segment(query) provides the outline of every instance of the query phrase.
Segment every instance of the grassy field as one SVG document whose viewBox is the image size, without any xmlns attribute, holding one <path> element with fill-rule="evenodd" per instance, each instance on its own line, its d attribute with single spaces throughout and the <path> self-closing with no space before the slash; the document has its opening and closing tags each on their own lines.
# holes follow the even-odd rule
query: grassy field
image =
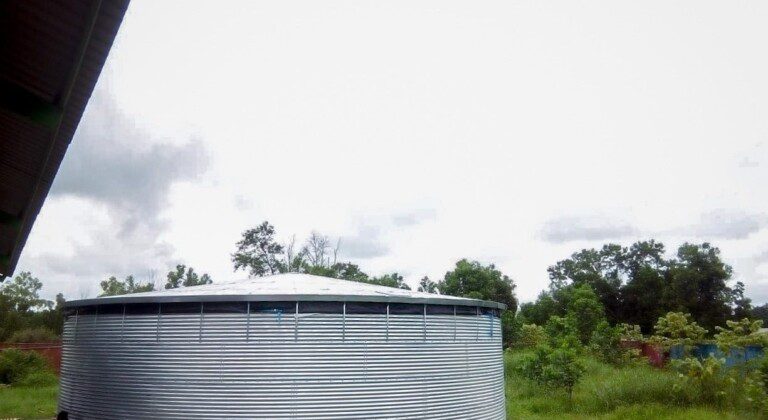
<svg viewBox="0 0 768 420">
<path fill-rule="evenodd" d="M 39 419 L 44 418 L 49 419 L 55 416 L 57 406 L 58 386 L 54 385 L 52 386 L 38 387 L 0 387 L 0 418 L 11 417 L 9 418 Z"/>
<path fill-rule="evenodd" d="M 693 405 L 680 402 L 673 391 L 675 379 L 674 373 L 644 365 L 618 368 L 601 363 L 592 358 L 583 358 L 587 370 L 583 378 L 574 389 L 573 401 L 569 401 L 566 391 L 548 389 L 518 375 L 510 368 L 523 352 L 505 352 L 507 418 L 514 419 L 682 419 L 700 420 L 753 419 L 761 418 L 754 414 L 746 413 L 723 412 L 705 404 Z"/>
<path fill-rule="evenodd" d="M 756 414 L 724 412 L 705 406 L 684 406 L 677 400 L 673 391 L 674 373 L 645 366 L 616 368 L 589 358 L 584 359 L 587 371 L 582 381 L 576 386 L 572 403 L 563 391 L 548 389 L 515 374 L 509 367 L 522 352 L 505 353 L 507 410 L 507 418 L 512 419 L 634 419 L 642 420 L 657 419 L 723 420 L 734 419 L 757 419 Z M 52 418 L 55 414 L 58 390 L 56 386 L 42 387 L 0 387 L 0 417 L 37 418 Z"/>
</svg>

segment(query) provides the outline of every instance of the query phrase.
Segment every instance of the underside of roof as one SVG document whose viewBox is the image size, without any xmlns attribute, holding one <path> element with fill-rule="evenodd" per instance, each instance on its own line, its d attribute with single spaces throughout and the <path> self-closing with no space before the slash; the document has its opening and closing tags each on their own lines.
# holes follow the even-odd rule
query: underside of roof
<svg viewBox="0 0 768 420">
<path fill-rule="evenodd" d="M 0 279 L 12 274 L 31 229 L 46 197 L 96 83 L 128 5 L 128 0 L 10 0 L 0 2 Z"/>
</svg>

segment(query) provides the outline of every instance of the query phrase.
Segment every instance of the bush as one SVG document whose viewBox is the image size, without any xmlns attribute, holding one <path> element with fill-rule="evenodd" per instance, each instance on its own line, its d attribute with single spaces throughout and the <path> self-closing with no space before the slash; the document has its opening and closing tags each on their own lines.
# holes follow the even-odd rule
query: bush
<svg viewBox="0 0 768 420">
<path fill-rule="evenodd" d="M 0 352 L 0 384 L 16 385 L 28 381 L 36 381 L 41 378 L 32 378 L 33 375 L 49 372 L 49 368 L 46 360 L 40 355 L 34 352 L 15 349 L 5 349 Z"/>
<path fill-rule="evenodd" d="M 543 369 L 547 362 L 547 356 L 551 350 L 547 346 L 541 345 L 536 348 L 532 354 L 526 354 L 519 358 L 514 368 L 520 375 L 526 378 L 540 383 L 543 382 Z"/>
<path fill-rule="evenodd" d="M 656 325 L 654 326 L 655 334 L 651 341 L 656 342 L 668 349 L 675 345 L 682 345 L 689 347 L 704 338 L 707 332 L 705 328 L 699 326 L 696 322 L 691 320 L 690 314 L 679 312 L 669 312 L 664 316 L 659 318 Z"/>
<path fill-rule="evenodd" d="M 48 370 L 42 370 L 44 371 L 33 372 L 28 374 L 15 383 L 14 385 L 21 386 L 45 386 L 54 385 L 58 382 L 58 378 L 52 371 Z"/>
<path fill-rule="evenodd" d="M 51 330 L 44 327 L 39 327 L 35 328 L 32 328 L 20 330 L 13 333 L 7 341 L 9 343 L 33 343 L 50 342 L 58 340 L 60 338 Z"/>
<path fill-rule="evenodd" d="M 759 345 L 765 347 L 768 345 L 768 336 L 759 331 L 763 323 L 762 320 L 751 321 L 746 318 L 739 321 L 726 321 L 727 328 L 723 328 L 718 326 L 714 327 L 719 331 L 715 336 L 717 344 L 723 351 L 727 352 L 734 348 L 742 348 L 749 345 Z"/>
<path fill-rule="evenodd" d="M 582 344 L 588 344 L 591 337 L 598 324 L 605 319 L 604 308 L 600 300 L 591 287 L 587 283 L 574 288 L 567 310 L 568 316 L 572 321 L 576 329 L 578 337 Z"/>
<path fill-rule="evenodd" d="M 617 366 L 627 365 L 636 361 L 639 359 L 639 350 L 635 349 L 626 349 L 622 347 L 622 327 L 618 326 L 614 327 L 610 326 L 607 321 L 601 321 L 593 333 L 590 343 L 590 349 L 595 356 L 602 361 Z"/>
<path fill-rule="evenodd" d="M 618 325 L 620 336 L 622 340 L 633 341 L 642 341 L 644 338 L 639 325 L 630 324 L 622 323 Z"/>
<path fill-rule="evenodd" d="M 764 412 L 768 407 L 768 396 L 763 379 L 762 369 L 738 369 L 725 367 L 725 360 L 710 356 L 709 358 L 702 360 L 691 358 L 673 361 L 672 367 L 679 373 L 678 380 L 673 389 L 685 396 L 688 401 L 704 404 L 713 405 L 719 408 L 731 408 L 759 412 Z"/>
<path fill-rule="evenodd" d="M 521 326 L 520 341 L 521 346 L 531 348 L 539 346 L 544 344 L 547 342 L 548 338 L 544 328 L 535 324 L 525 324 Z"/>
<path fill-rule="evenodd" d="M 684 395 L 686 399 L 694 401 L 698 399 L 722 407 L 729 397 L 734 394 L 736 381 L 725 367 L 725 361 L 711 356 L 703 360 L 688 358 L 672 361 L 672 367 L 678 374 L 678 382 L 674 385 L 674 390 Z"/>
<path fill-rule="evenodd" d="M 502 332 L 503 338 L 503 345 L 507 348 L 518 346 L 520 346 L 523 322 L 521 315 L 516 316 L 513 311 L 504 311 L 501 317 Z"/>
<path fill-rule="evenodd" d="M 543 375 L 545 383 L 553 387 L 566 389 L 570 400 L 573 396 L 573 388 L 583 375 L 585 371 L 584 366 L 576 360 L 576 353 L 574 349 L 570 348 L 559 348 L 550 353 L 547 359 L 547 363 L 543 369 Z"/>
<path fill-rule="evenodd" d="M 560 388 L 565 389 L 571 399 L 573 392 L 573 388 L 583 374 L 585 370 L 584 366 L 576 360 L 576 351 L 571 348 L 562 348 L 552 349 L 546 346 L 538 346 L 533 354 L 526 355 L 520 359 L 516 368 L 517 372 L 522 376 L 553 388 Z"/>
<path fill-rule="evenodd" d="M 579 335 L 575 320 L 569 316 L 564 317 L 556 316 L 551 316 L 545 327 L 545 330 L 549 339 L 549 344 L 554 348 L 568 348 L 579 349 L 581 346 Z"/>
</svg>

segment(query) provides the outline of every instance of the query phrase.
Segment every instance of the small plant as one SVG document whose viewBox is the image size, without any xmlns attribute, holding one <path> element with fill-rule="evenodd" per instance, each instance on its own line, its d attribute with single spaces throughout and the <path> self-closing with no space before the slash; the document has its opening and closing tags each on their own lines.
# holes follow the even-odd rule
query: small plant
<svg viewBox="0 0 768 420">
<path fill-rule="evenodd" d="M 569 396 L 570 401 L 573 397 L 573 389 L 585 372 L 585 368 L 581 363 L 577 361 L 575 349 L 570 348 L 558 348 L 549 355 L 547 361 L 548 363 L 544 366 L 543 375 L 545 383 L 553 387 L 565 389 Z"/>
<path fill-rule="evenodd" d="M 525 347 L 529 347 L 533 348 L 544 344 L 547 342 L 548 338 L 544 328 L 535 324 L 525 324 L 521 326 L 520 341 L 521 346 Z"/>
<path fill-rule="evenodd" d="M 52 330 L 42 327 L 32 328 L 20 330 L 13 333 L 7 341 L 10 343 L 37 343 L 52 342 L 58 340 L 59 338 Z"/>
<path fill-rule="evenodd" d="M 650 339 L 668 349 L 675 345 L 683 345 L 688 348 L 703 338 L 707 332 L 705 328 L 699 326 L 696 322 L 691 320 L 690 314 L 679 312 L 669 312 L 664 316 L 659 318 L 654 328 L 656 334 Z"/>
<path fill-rule="evenodd" d="M 640 326 L 632 324 L 621 323 L 617 326 L 619 329 L 619 333 L 621 337 L 621 340 L 630 341 L 643 341 L 643 335 Z"/>
<path fill-rule="evenodd" d="M 45 372 L 49 370 L 46 360 L 41 356 L 34 352 L 15 349 L 5 349 L 0 352 L 0 384 L 14 385 L 23 382 L 30 376 L 41 372 Z"/>
<path fill-rule="evenodd" d="M 638 349 L 626 348 L 622 346 L 622 335 L 623 327 L 619 326 L 611 327 L 607 321 L 602 321 L 596 328 L 592 335 L 589 348 L 597 358 L 607 363 L 617 366 L 621 366 L 631 364 L 639 361 L 640 353 Z"/>
<path fill-rule="evenodd" d="M 528 379 L 541 383 L 543 382 L 543 373 L 544 367 L 547 363 L 547 358 L 551 350 L 545 345 L 538 345 L 532 354 L 528 354 L 519 359 L 519 363 L 514 369 L 522 376 Z"/>
<path fill-rule="evenodd" d="M 579 333 L 574 319 L 569 316 L 564 317 L 556 316 L 551 316 L 545 327 L 545 330 L 549 339 L 550 346 L 554 348 L 568 348 L 577 349 L 581 348 L 581 342 L 579 338 Z"/>
<path fill-rule="evenodd" d="M 725 361 L 711 356 L 703 360 L 695 358 L 688 358 L 672 361 L 672 369 L 678 373 L 678 381 L 673 388 L 678 392 L 688 393 L 687 398 L 692 399 L 699 397 L 702 401 L 712 403 L 718 406 L 723 406 L 729 396 L 734 394 L 737 383 L 735 379 L 725 367 Z"/>
<path fill-rule="evenodd" d="M 572 399 L 573 389 L 584 373 L 585 369 L 583 365 L 577 360 L 577 355 L 575 350 L 571 348 L 561 348 L 553 349 L 547 346 L 540 346 L 535 349 L 533 354 L 528 355 L 520 360 L 519 364 L 516 369 L 520 375 L 541 384 L 554 388 L 564 389 L 568 394 L 570 399 Z"/>
<path fill-rule="evenodd" d="M 504 347 L 509 348 L 520 346 L 521 344 L 523 321 L 522 316 L 516 316 L 513 311 L 504 311 L 501 317 L 502 332 Z"/>
<path fill-rule="evenodd" d="M 727 352 L 734 348 L 743 348 L 750 345 L 759 345 L 764 347 L 768 345 L 768 335 L 759 332 L 764 321 L 758 320 L 752 321 L 746 318 L 738 321 L 726 321 L 727 328 L 723 328 L 718 326 L 714 327 L 719 331 L 715 336 L 718 347 Z"/>
</svg>

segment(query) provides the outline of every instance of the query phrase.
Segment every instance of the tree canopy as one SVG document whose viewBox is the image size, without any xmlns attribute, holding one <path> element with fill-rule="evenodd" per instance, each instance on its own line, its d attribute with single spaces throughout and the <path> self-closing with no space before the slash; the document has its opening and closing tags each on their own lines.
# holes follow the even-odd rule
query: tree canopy
<svg viewBox="0 0 768 420">
<path fill-rule="evenodd" d="M 446 273 L 443 280 L 438 283 L 437 287 L 441 294 L 500 302 L 507 305 L 507 310 L 514 312 L 517 310 L 517 300 L 514 292 L 515 286 L 514 282 L 500 271 L 492 264 L 484 265 L 479 262 L 463 259 L 457 262 L 453 270 Z"/>
<path fill-rule="evenodd" d="M 205 273 L 201 276 L 196 273 L 192 267 L 188 267 L 181 264 L 176 266 L 176 269 L 168 272 L 167 277 L 167 281 L 165 285 L 165 289 L 171 289 L 181 287 L 185 287 L 209 284 L 213 282 L 209 275 Z"/>
<path fill-rule="evenodd" d="M 722 261 L 719 249 L 707 243 L 698 244 L 684 243 L 678 248 L 675 257 L 665 258 L 665 246 L 659 242 L 650 240 L 637 242 L 628 247 L 608 243 L 600 249 L 584 249 L 549 267 L 550 285 L 549 290 L 542 292 L 536 302 L 524 304 L 521 308 L 521 314 L 530 322 L 542 323 L 552 315 L 564 316 L 573 297 L 574 286 L 589 285 L 597 296 L 605 311 L 605 315 L 612 324 L 623 323 L 639 325 L 645 333 L 650 333 L 657 320 L 669 311 L 689 312 L 695 321 L 710 331 L 714 331 L 714 327 L 725 325 L 725 320 L 744 317 L 752 313 L 751 301 L 745 297 L 744 284 L 738 283 L 732 288 L 728 286 L 732 273 L 731 268 Z"/>
<path fill-rule="evenodd" d="M 100 285 L 102 289 L 102 293 L 98 296 L 110 296 L 135 293 L 152 291 L 155 290 L 153 283 L 147 283 L 143 284 L 135 281 L 133 276 L 129 274 L 124 281 L 120 281 L 114 276 L 109 277 L 107 280 L 101 282 Z"/>
</svg>

